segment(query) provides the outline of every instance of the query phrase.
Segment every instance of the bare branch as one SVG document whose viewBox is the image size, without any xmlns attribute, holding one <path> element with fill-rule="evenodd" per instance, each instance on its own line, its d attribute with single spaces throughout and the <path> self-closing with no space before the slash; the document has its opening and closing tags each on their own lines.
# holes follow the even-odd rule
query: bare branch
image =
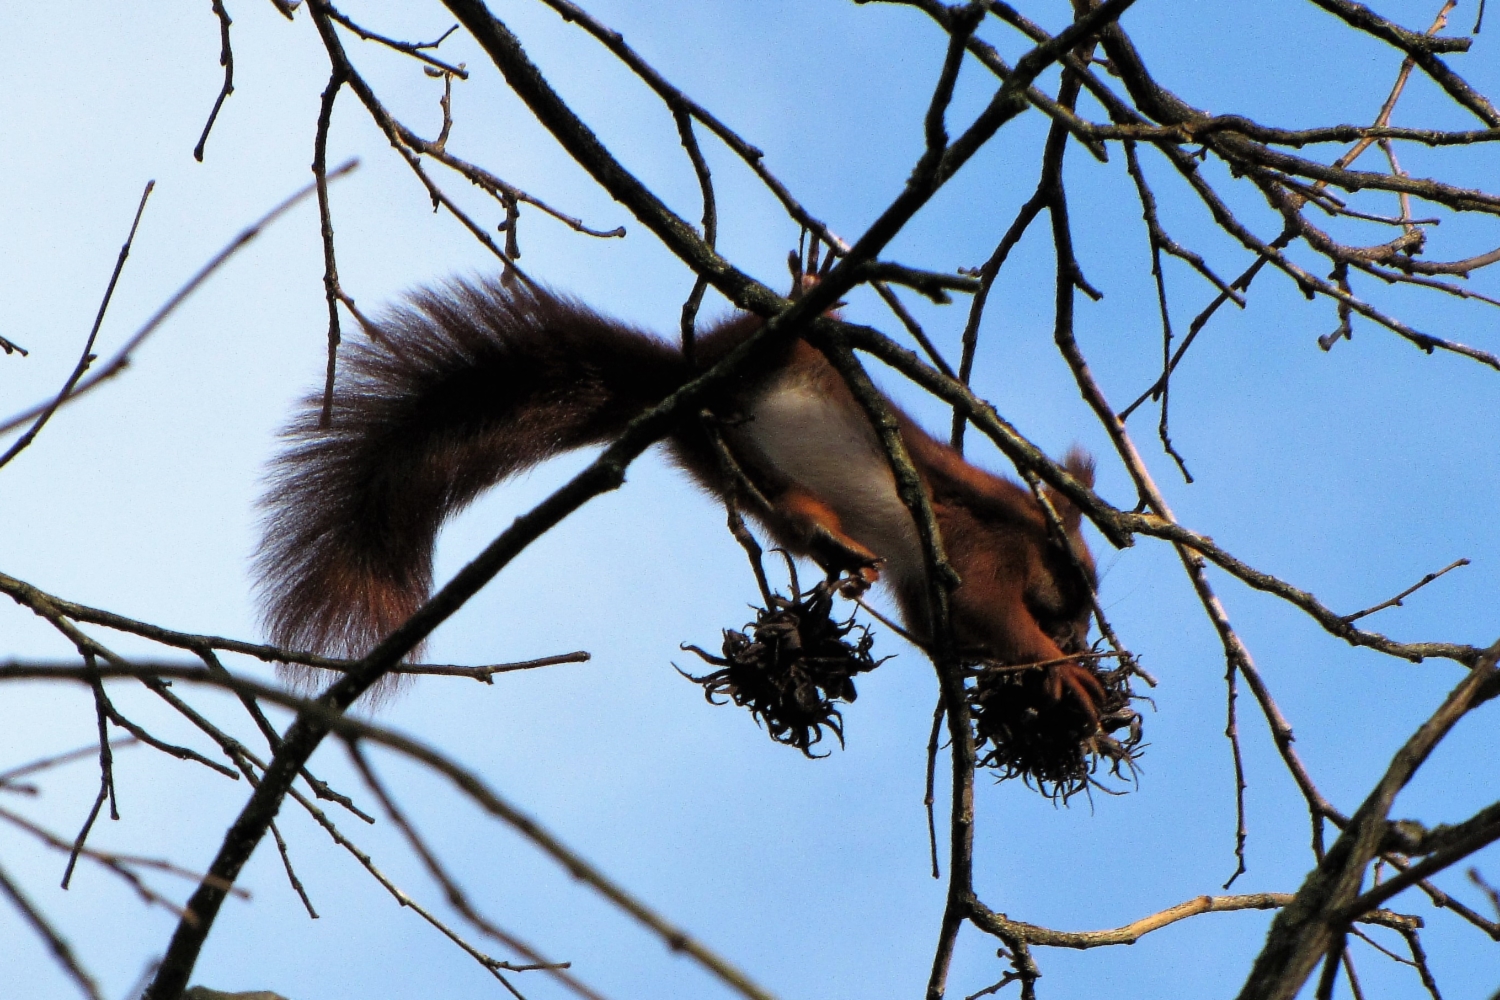
<svg viewBox="0 0 1500 1000">
<path fill-rule="evenodd" d="M 1471 560 L 1465 558 L 1460 558 L 1437 572 L 1427 574 L 1415 584 L 1398 594 L 1394 597 L 1369 608 L 1349 615 L 1343 616 L 1343 620 L 1351 622 L 1389 607 L 1398 607 L 1403 606 L 1403 599 L 1456 568 L 1469 565 Z"/>
<path fill-rule="evenodd" d="M 45 757 L 0 773 L 0 786 L 11 784 L 18 778 L 92 756 L 97 753 L 97 746 L 92 744 L 75 750 Z M 139 743 L 134 737 L 129 737 L 112 744 L 116 751 Z"/>
<path fill-rule="evenodd" d="M 47 944 L 57 962 L 77 985 L 80 991 L 91 1000 L 104 1000 L 97 984 L 78 962 L 70 946 L 35 907 L 4 870 L 0 868 L 0 888 L 33 929 Z"/>
<path fill-rule="evenodd" d="M 428 54 L 424 50 L 437 48 L 459 27 L 455 24 L 433 42 L 423 43 L 404 42 L 389 38 L 364 28 L 329 4 L 327 8 L 330 17 L 359 36 L 363 40 L 375 42 L 419 60 L 445 73 L 467 80 L 470 76 L 462 65 L 451 65 Z"/>
<path fill-rule="evenodd" d="M 257 698 L 294 709 L 302 720 L 315 720 L 317 724 L 348 738 L 366 739 L 388 747 L 444 775 L 477 804 L 514 829 L 565 868 L 575 878 L 583 881 L 656 934 L 671 948 L 692 957 L 741 995 L 759 1000 L 769 1000 L 770 995 L 713 952 L 630 895 L 548 832 L 530 817 L 495 794 L 481 779 L 418 741 L 343 714 L 339 702 L 327 694 L 316 700 L 301 698 L 277 688 L 244 678 L 223 679 L 205 671 L 168 664 L 101 665 L 93 672 L 77 666 L 38 665 L 15 663 L 0 664 L 0 679 L 52 679 L 88 683 L 90 674 L 103 678 L 130 676 L 188 681 L 249 693 Z M 264 795 L 273 775 L 286 771 L 288 750 L 299 736 L 295 722 L 283 748 L 263 776 L 255 797 Z M 161 978 L 170 967 L 166 959 L 143 1000 L 148 1000 L 168 988 L 182 989 Z M 200 916 L 195 927 L 206 931 L 208 911 L 200 909 L 200 898 L 209 886 L 200 886 L 187 908 Z M 185 925 L 179 923 L 178 936 L 184 933 Z M 209 876 L 223 880 L 212 868 Z M 347 682 L 341 682 L 332 689 L 336 692 Z M 284 778 L 283 789 L 291 783 Z"/>
<path fill-rule="evenodd" d="M 1500 645 L 1494 645 L 1394 757 L 1389 767 L 1318 867 L 1308 877 L 1294 901 L 1274 919 L 1266 941 L 1241 992 L 1239 1000 L 1289 1000 L 1297 993 L 1319 959 L 1327 953 L 1344 922 L 1388 899 L 1408 883 L 1408 876 L 1423 876 L 1500 837 L 1500 821 L 1490 829 L 1481 829 L 1369 892 L 1359 896 L 1366 866 L 1375 857 L 1385 833 L 1386 816 L 1393 801 L 1438 743 L 1467 712 L 1487 695 L 1493 696 L 1500 673 L 1495 665 Z"/>
<path fill-rule="evenodd" d="M 104 366 L 89 377 L 78 381 L 68 393 L 59 400 L 41 404 L 14 416 L 0 424 L 0 433 L 6 432 L 50 410 L 74 401 L 106 380 L 118 375 L 129 363 L 133 352 L 189 297 L 215 272 L 271 224 L 314 192 L 315 185 L 309 184 L 280 203 L 236 236 L 167 300 Z M 358 159 L 351 159 L 330 173 L 329 180 L 343 177 L 358 167 Z"/>
<path fill-rule="evenodd" d="M 219 21 L 221 42 L 220 65 L 224 67 L 224 78 L 223 83 L 193 152 L 194 159 L 202 163 L 207 140 L 224 102 L 233 92 L 233 55 L 230 37 L 230 29 L 232 22 L 222 0 L 211 0 L 213 12 Z"/>
<path fill-rule="evenodd" d="M 1471 43 L 1469 38 L 1437 38 L 1409 31 L 1376 14 L 1364 5 L 1346 0 L 1311 0 L 1315 5 L 1336 15 L 1352 26 L 1368 33 L 1402 50 L 1459 104 L 1470 111 L 1492 128 L 1500 127 L 1500 114 L 1489 101 L 1475 91 L 1434 54 L 1438 52 L 1467 52 Z"/>
<path fill-rule="evenodd" d="M 31 427 L 0 457 L 0 468 L 5 465 L 30 444 L 60 406 L 69 398 L 96 357 L 92 352 L 97 336 L 134 239 L 146 202 L 154 188 L 154 179 L 146 184 L 125 242 L 122 246 L 92 327 L 76 366 L 53 401 L 40 411 Z M 28 418 L 29 414 L 23 414 L 4 427 L 0 427 L 0 433 Z"/>
<path fill-rule="evenodd" d="M 705 243 L 711 248 L 715 247 L 717 239 L 717 211 L 716 198 L 710 170 L 694 133 L 691 118 L 685 110 L 677 109 L 674 114 L 681 142 L 688 155 L 699 183 L 703 204 L 702 234 Z M 682 351 L 690 367 L 695 364 L 695 327 L 696 317 L 709 283 L 704 276 L 698 275 L 682 309 L 680 324 Z"/>
<path fill-rule="evenodd" d="M 1148 934 L 1185 919 L 1207 913 L 1281 909 L 1291 904 L 1295 897 L 1290 893 L 1272 893 L 1268 892 L 1233 896 L 1199 896 L 1114 929 L 1077 932 L 1064 932 L 1006 919 L 997 914 L 981 912 L 980 920 L 994 928 L 1023 936 L 1028 943 L 1045 947 L 1059 947 L 1084 950 L 1100 947 L 1133 944 Z M 1422 926 L 1418 918 L 1388 911 L 1366 913 L 1367 922 L 1397 929 Z"/>
<path fill-rule="evenodd" d="M 226 651 L 250 656 L 267 663 L 293 663 L 346 673 L 361 661 L 345 660 L 223 637 L 178 632 L 63 599 L 0 572 L 0 591 L 32 610 L 47 606 L 64 617 L 143 637 L 165 645 L 190 651 L 200 655 L 206 650 Z M 591 655 L 583 650 L 525 661 L 479 666 L 401 663 L 392 667 L 390 672 L 467 677 L 483 681 L 495 674 L 569 662 L 586 662 Z"/>
<path fill-rule="evenodd" d="M 181 918 L 187 913 L 182 907 L 157 893 L 133 869 L 138 867 L 150 869 L 197 882 L 206 877 L 201 873 L 189 870 L 160 859 L 121 854 L 84 847 L 77 849 L 77 856 L 93 862 L 126 882 L 147 905 L 159 905 Z M 20 828 L 55 850 L 74 856 L 75 845 L 15 813 L 0 808 L 0 819 Z M 242 899 L 250 899 L 250 893 L 241 887 L 225 887 L 231 894 Z"/>
</svg>

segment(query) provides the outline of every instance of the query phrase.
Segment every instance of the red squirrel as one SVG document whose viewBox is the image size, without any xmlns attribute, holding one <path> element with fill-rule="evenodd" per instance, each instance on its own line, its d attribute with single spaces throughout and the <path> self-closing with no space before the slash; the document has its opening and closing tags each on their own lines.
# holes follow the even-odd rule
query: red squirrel
<svg viewBox="0 0 1500 1000">
<path fill-rule="evenodd" d="M 560 452 L 613 440 L 629 421 L 725 355 L 762 325 L 758 317 L 738 313 L 700 332 L 692 365 L 677 347 L 549 290 L 488 280 L 419 291 L 378 325 L 377 335 L 350 350 L 335 385 L 329 428 L 320 428 L 320 399 L 310 398 L 285 432 L 290 444 L 272 465 L 257 565 L 263 622 L 277 646 L 345 657 L 360 657 L 422 604 L 431 590 L 431 554 L 442 523 L 493 485 Z M 830 571 L 851 570 L 890 586 L 908 629 L 919 639 L 928 634 L 925 562 L 915 529 L 869 421 L 833 367 L 815 347 L 800 338 L 753 364 L 707 409 L 735 463 L 768 506 L 746 509 L 788 552 L 811 556 Z M 972 465 L 895 409 L 905 445 L 931 499 L 948 558 L 961 580 L 951 596 L 951 623 L 963 653 L 1012 665 L 1052 661 L 1046 687 L 1053 698 L 1074 697 L 1091 716 L 1104 692 L 1090 670 L 1066 657 L 1087 651 L 1094 564 L 1079 535 L 1080 513 L 1064 496 L 1048 494 L 1071 538 L 1078 562 L 1051 538 L 1041 505 L 1027 489 Z M 700 414 L 687 415 L 666 439 L 670 456 L 701 486 L 722 497 L 735 488 Z M 1092 485 L 1093 461 L 1075 448 L 1064 463 L 1076 480 Z"/>
</svg>

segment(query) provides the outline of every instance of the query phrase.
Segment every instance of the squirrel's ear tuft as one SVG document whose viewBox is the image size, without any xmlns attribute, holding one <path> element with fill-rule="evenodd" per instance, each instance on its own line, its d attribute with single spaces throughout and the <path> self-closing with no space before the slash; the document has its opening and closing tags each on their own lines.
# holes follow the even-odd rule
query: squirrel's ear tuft
<svg viewBox="0 0 1500 1000">
<path fill-rule="evenodd" d="M 1066 454 L 1062 463 L 1063 468 L 1076 480 L 1086 487 L 1092 489 L 1095 481 L 1095 461 L 1081 446 L 1073 445 Z M 1057 511 L 1066 530 L 1071 534 L 1077 532 L 1081 523 L 1081 512 L 1068 498 L 1049 487 L 1046 491 L 1047 497 Z"/>
</svg>

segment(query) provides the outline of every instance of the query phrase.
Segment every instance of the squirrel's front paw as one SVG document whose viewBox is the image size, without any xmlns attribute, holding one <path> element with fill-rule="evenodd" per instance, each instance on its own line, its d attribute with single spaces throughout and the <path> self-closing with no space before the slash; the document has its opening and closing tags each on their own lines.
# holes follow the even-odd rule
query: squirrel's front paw
<svg viewBox="0 0 1500 1000">
<path fill-rule="evenodd" d="M 838 581 L 838 592 L 846 598 L 853 599 L 863 595 L 880 576 L 880 568 L 883 564 L 884 560 L 877 558 L 865 564 L 854 568 L 845 576 Z"/>
</svg>

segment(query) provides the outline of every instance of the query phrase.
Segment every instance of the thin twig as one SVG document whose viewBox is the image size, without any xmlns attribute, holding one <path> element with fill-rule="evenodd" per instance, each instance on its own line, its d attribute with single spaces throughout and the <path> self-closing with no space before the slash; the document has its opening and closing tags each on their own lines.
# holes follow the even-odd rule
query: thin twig
<svg viewBox="0 0 1500 1000">
<path fill-rule="evenodd" d="M 185 913 L 183 908 L 150 888 L 132 868 L 142 867 L 196 882 L 206 877 L 203 873 L 180 867 L 162 859 L 115 853 L 84 847 L 78 856 L 94 862 L 126 882 L 147 905 L 160 905 L 180 917 Z M 20 815 L 0 808 L 0 818 L 32 835 L 52 849 L 71 854 L 73 846 L 70 842 Z M 238 898 L 249 899 L 251 894 L 248 890 L 237 886 L 226 886 L 226 890 Z"/>
<path fill-rule="evenodd" d="M 1440 52 L 1463 52 L 1468 50 L 1471 42 L 1469 38 L 1438 38 L 1409 31 L 1376 14 L 1364 5 L 1353 0 L 1311 0 L 1314 4 L 1336 15 L 1352 26 L 1401 49 L 1459 104 L 1493 128 L 1500 127 L 1500 114 L 1489 101 L 1475 91 L 1446 65 L 1435 53 Z M 1443 19 L 1450 8 L 1445 7 Z"/>
<path fill-rule="evenodd" d="M 1342 959 L 1347 947 L 1347 934 L 1335 935 L 1334 941 L 1323 957 L 1322 971 L 1314 995 L 1315 1000 L 1332 1000 L 1333 992 L 1342 963 Z"/>
<path fill-rule="evenodd" d="M 716 246 L 717 230 L 717 214 L 716 199 L 710 170 L 693 130 L 691 117 L 685 109 L 676 109 L 674 116 L 681 142 L 688 155 L 699 183 L 703 205 L 702 230 L 704 243 L 711 249 Z M 680 325 L 682 352 L 690 368 L 695 365 L 695 320 L 708 285 L 706 277 L 697 275 L 690 293 L 682 308 Z"/>
<path fill-rule="evenodd" d="M 953 377 L 953 371 L 938 349 L 915 318 L 886 283 L 877 281 L 872 283 L 873 288 L 912 337 L 923 349 L 935 367 L 950 377 Z"/>
<path fill-rule="evenodd" d="M 1012 971 L 1005 974 L 1000 980 L 988 987 L 966 997 L 965 1000 L 978 1000 L 978 998 L 995 994 L 1001 989 L 1007 985 L 1020 979 L 1020 975 Z"/>
<path fill-rule="evenodd" d="M 1235 848 L 1236 868 L 1221 888 L 1226 890 L 1247 870 L 1246 849 L 1248 834 L 1245 800 L 1247 786 L 1240 740 L 1237 713 L 1239 662 L 1235 656 L 1226 656 L 1226 721 L 1225 736 L 1230 742 L 1234 774 L 1236 814 Z M 1313 823 L 1321 825 L 1322 815 L 1314 815 Z"/>
<path fill-rule="evenodd" d="M 64 891 L 68 888 L 80 854 L 107 797 L 110 804 L 110 819 L 117 821 L 119 816 L 115 794 L 112 765 L 113 761 L 109 742 L 107 700 L 96 672 L 96 662 L 90 652 L 85 657 L 85 669 L 93 675 L 90 685 L 94 700 L 98 737 L 98 754 L 100 774 L 99 791 L 83 825 L 74 841 L 60 884 Z"/>
<path fill-rule="evenodd" d="M 446 208 L 476 239 L 501 261 L 507 271 L 529 281 L 524 272 L 516 266 L 513 255 L 498 246 L 485 228 L 477 223 L 453 201 L 430 177 L 423 166 L 419 153 L 403 137 L 404 128 L 393 118 L 349 60 L 333 23 L 326 0 L 310 0 L 309 9 L 334 69 L 341 73 L 393 147 L 398 151 L 426 190 L 435 212 L 439 207 Z"/>
<path fill-rule="evenodd" d="M 1365 1000 L 1365 995 L 1355 969 L 1351 952 L 1346 948 L 1342 956 L 1342 962 L 1354 1000 Z"/>
<path fill-rule="evenodd" d="M 1377 906 L 1420 881 L 1461 861 L 1477 851 L 1500 839 L 1500 821 L 1476 830 L 1447 847 L 1434 852 L 1394 877 L 1374 887 L 1347 905 L 1346 909 L 1351 913 Z"/>
<path fill-rule="evenodd" d="M 53 401 L 41 409 L 32 425 L 0 458 L 0 468 L 5 465 L 30 444 L 56 411 L 71 395 L 96 357 L 92 352 L 97 336 L 131 247 L 148 198 L 153 190 L 155 181 L 151 179 L 145 186 L 125 242 L 122 246 L 80 358 L 71 374 Z M 0 428 L 2 433 L 28 418 L 30 414 L 24 414 Z"/>
<path fill-rule="evenodd" d="M 288 793 L 328 834 L 333 841 L 353 857 L 402 907 L 410 909 L 459 948 L 490 971 L 507 964 L 482 952 L 396 885 L 373 863 L 371 857 L 340 831 L 323 811 L 294 788 Z M 550 963 L 527 943 L 498 928 L 492 928 L 500 940 L 586 1000 L 605 1000 L 600 995 L 568 972 L 565 963 Z"/>
<path fill-rule="evenodd" d="M 97 744 L 91 744 L 88 746 L 42 758 L 0 773 L 0 786 L 11 784 L 18 778 L 65 764 L 97 754 Z M 139 741 L 133 736 L 115 742 L 112 748 L 116 751 L 136 745 Z"/>
<path fill-rule="evenodd" d="M 277 824 L 273 822 L 269 827 L 279 852 L 285 873 L 291 886 L 298 896 L 311 919 L 319 919 L 319 915 L 313 906 L 307 893 L 292 864 L 286 843 L 278 828 Z"/>
<path fill-rule="evenodd" d="M 699 418 L 714 449 L 726 487 L 723 495 L 728 529 L 745 552 L 755 578 L 765 608 L 770 609 L 773 605 L 773 595 L 765 572 L 762 558 L 763 550 L 745 524 L 739 507 L 743 499 L 749 499 L 756 510 L 768 515 L 773 508 L 739 464 L 723 439 L 716 417 L 709 410 L 702 410 Z"/>
<path fill-rule="evenodd" d="M 204 649 L 244 654 L 266 663 L 294 663 L 344 673 L 357 667 L 360 661 L 340 659 L 223 637 L 179 632 L 60 598 L 0 572 L 0 591 L 33 611 L 44 606 L 67 618 L 139 636 L 173 647 L 190 651 L 201 656 Z M 429 664 L 397 664 L 390 672 L 471 677 L 480 681 L 494 674 L 559 663 L 586 661 L 590 655 L 582 650 L 528 661 L 478 666 L 464 666 Z"/>
<path fill-rule="evenodd" d="M 452 26 L 433 42 L 423 43 L 404 42 L 389 38 L 364 28 L 329 4 L 327 8 L 330 17 L 359 36 L 363 40 L 375 42 L 419 60 L 447 74 L 467 80 L 469 76 L 463 64 L 453 65 L 429 55 L 423 50 L 436 48 L 457 30 L 457 25 Z"/>
<path fill-rule="evenodd" d="M 1175 244 L 1161 227 L 1157 214 L 1156 199 L 1140 167 L 1134 141 L 1126 140 L 1125 148 L 1128 171 L 1135 183 L 1147 228 L 1151 260 L 1151 273 L 1155 283 L 1162 330 L 1163 373 L 1157 382 L 1161 404 L 1158 431 L 1164 450 L 1176 463 L 1184 479 L 1190 484 L 1194 481 L 1184 459 L 1173 446 L 1168 432 L 1172 342 L 1173 336 L 1161 254 L 1164 249 L 1198 266 L 1201 272 L 1210 275 L 1222 294 L 1234 299 L 1243 308 L 1245 300 L 1209 271 L 1199 256 Z"/>
<path fill-rule="evenodd" d="M 0 433 L 4 433 L 48 411 L 73 402 L 104 381 L 117 375 L 128 365 L 132 354 L 159 326 L 217 270 L 279 218 L 315 191 L 315 184 L 308 184 L 280 203 L 237 235 L 168 299 L 104 366 L 90 377 L 77 382 L 65 397 L 35 406 L 0 423 Z M 327 175 L 330 180 L 345 176 L 358 167 L 358 159 L 350 159 Z"/>
<path fill-rule="evenodd" d="M 464 666 L 417 664 L 405 665 L 399 672 L 404 674 L 466 677 L 492 685 L 494 676 L 498 674 L 528 670 L 559 664 L 588 662 L 592 658 L 590 653 L 581 650 L 568 653 L 554 655 L 518 662 L 480 666 Z"/>
<path fill-rule="evenodd" d="M 0 664 L 0 680 L 45 679 L 90 683 L 90 678 L 139 677 L 181 680 L 253 694 L 256 698 L 291 708 L 337 734 L 380 743 L 444 775 L 479 806 L 514 829 L 570 873 L 635 918 L 677 951 L 692 957 L 730 982 L 738 981 L 734 988 L 744 996 L 767 1000 L 772 996 L 739 973 L 732 975 L 733 967 L 691 936 L 671 924 L 620 887 L 530 817 L 494 793 L 480 778 L 418 741 L 345 714 L 325 697 L 318 700 L 298 697 L 283 690 L 244 677 L 221 678 L 199 669 L 170 664 L 139 663 L 126 665 L 107 663 L 92 671 L 73 665 L 11 663 Z M 286 746 L 262 776 L 257 794 L 264 794 L 273 773 L 288 768 Z M 207 931 L 201 910 L 191 899 L 188 908 L 201 915 L 194 928 Z M 290 747 L 296 732 L 290 732 L 285 742 Z M 211 869 L 209 875 L 216 879 L 222 878 Z"/>
<path fill-rule="evenodd" d="M 1423 985 L 1433 1000 L 1443 1000 L 1420 940 L 1420 936 L 1415 929 L 1402 928 L 1397 931 L 1401 933 L 1407 944 L 1411 955 L 1410 961 L 1403 963 L 1411 965 L 1416 971 Z"/>
<path fill-rule="evenodd" d="M 1188 349 L 1211 318 L 1224 303 L 1231 300 L 1229 290 L 1222 291 L 1207 307 L 1195 317 L 1162 376 L 1133 402 L 1118 413 L 1118 419 L 1123 422 L 1148 399 L 1154 398 L 1160 393 L 1165 380 L 1177 368 Z M 1230 284 L 1230 289 L 1242 292 L 1246 290 L 1268 261 L 1264 256 L 1257 258 L 1245 271 Z M 1290 243 L 1294 234 L 1286 231 L 1270 245 L 1279 249 Z"/>
<path fill-rule="evenodd" d="M 319 425 L 324 430 L 330 427 L 335 385 L 337 351 L 341 338 L 338 304 L 343 299 L 337 268 L 331 210 L 328 192 L 326 156 L 328 135 L 336 98 L 346 79 L 341 67 L 335 66 L 321 97 L 315 133 L 312 169 L 315 178 L 324 264 L 324 284 L 328 315 L 326 371 L 322 410 Z"/>
<path fill-rule="evenodd" d="M 990 291 L 1008 255 L 1043 208 L 1046 201 L 1040 187 L 1022 207 L 991 255 L 979 270 L 980 287 L 973 298 L 963 334 L 958 379 L 966 388 L 970 383 L 977 350 L 980 324 Z M 962 454 L 966 424 L 965 415 L 955 406 L 949 445 Z"/>
<path fill-rule="evenodd" d="M 808 211 L 764 164 L 764 153 L 746 141 L 716 117 L 669 82 L 626 43 L 622 36 L 568 0 L 543 0 L 567 22 L 576 23 L 612 52 L 658 95 L 673 113 L 685 112 L 702 124 L 717 137 L 749 167 L 778 200 L 792 219 L 830 245 L 847 251 L 848 245 Z"/>
<path fill-rule="evenodd" d="M 1343 617 L 1344 621 L 1351 622 L 1367 616 L 1386 608 L 1403 606 L 1403 599 L 1449 572 L 1457 568 L 1469 565 L 1471 561 L 1467 558 L 1460 558 L 1442 569 L 1433 573 L 1426 574 L 1421 580 L 1392 598 L 1364 610 Z"/>
<path fill-rule="evenodd" d="M 47 944 L 57 962 L 78 986 L 81 992 L 92 1000 L 104 1000 L 96 982 L 83 968 L 74 955 L 70 945 L 50 924 L 3 868 L 0 868 L 0 888 L 33 929 Z"/>
<path fill-rule="evenodd" d="M 940 695 L 937 705 L 934 710 L 932 728 L 928 743 L 924 802 L 928 829 L 933 879 L 941 879 L 941 874 L 939 864 L 934 810 L 935 798 L 935 775 L 940 733 L 945 713 L 943 700 Z"/>
<path fill-rule="evenodd" d="M 219 21 L 221 42 L 220 65 L 224 67 L 224 81 L 193 152 L 194 159 L 202 163 L 207 140 L 225 100 L 233 93 L 233 72 L 234 66 L 230 35 L 231 19 L 222 0 L 211 0 L 213 12 Z"/>
<path fill-rule="evenodd" d="M 1477 868 L 1471 867 L 1467 873 L 1469 880 L 1481 890 L 1489 900 L 1492 907 L 1500 917 L 1500 890 L 1488 883 Z"/>
<path fill-rule="evenodd" d="M 1493 941 L 1500 942 L 1500 921 L 1488 919 L 1460 901 L 1455 899 L 1428 880 L 1424 878 L 1415 884 L 1425 894 L 1434 907 L 1448 910 L 1489 936 Z M 1399 871 L 1407 871 L 1411 866 L 1409 862 L 1386 852 L 1382 857 L 1382 861 Z"/>
<path fill-rule="evenodd" d="M 238 777 L 232 770 L 188 748 L 164 742 L 131 721 L 116 709 L 101 686 L 95 686 L 94 695 L 97 710 L 100 714 L 100 727 L 101 747 L 107 749 L 104 727 L 105 722 L 111 722 L 130 733 L 138 740 L 178 759 L 194 761 L 232 779 Z M 47 621 L 75 646 L 87 665 L 92 666 L 99 657 L 111 663 L 121 660 L 117 655 L 84 633 L 42 599 L 27 605 Z"/>
<path fill-rule="evenodd" d="M 336 802 L 366 823 L 373 824 L 375 819 L 357 807 L 349 797 L 337 792 L 304 767 L 300 774 L 320 799 Z M 257 702 L 250 696 L 241 694 L 239 699 L 261 732 L 273 753 L 280 747 L 280 735 L 267 718 Z M 243 767 L 239 756 L 249 756 L 248 750 L 213 727 L 198 723 L 192 714 L 184 713 L 220 744 L 222 750 Z M 195 650 L 209 672 L 228 676 L 228 672 L 212 649 L 203 648 Z M 168 693 L 158 688 L 157 693 L 165 698 Z"/>
<path fill-rule="evenodd" d="M 347 740 L 346 745 L 349 755 L 366 784 L 434 880 L 439 884 L 449 902 L 465 919 L 489 936 L 496 936 L 496 929 L 476 911 L 466 895 L 445 869 L 396 804 L 393 798 L 375 774 L 356 740 Z M 502 971 L 532 971 L 533 967 L 516 968 L 507 963 L 498 963 L 490 968 L 491 973 L 518 1000 L 525 1000 Z"/>
</svg>

